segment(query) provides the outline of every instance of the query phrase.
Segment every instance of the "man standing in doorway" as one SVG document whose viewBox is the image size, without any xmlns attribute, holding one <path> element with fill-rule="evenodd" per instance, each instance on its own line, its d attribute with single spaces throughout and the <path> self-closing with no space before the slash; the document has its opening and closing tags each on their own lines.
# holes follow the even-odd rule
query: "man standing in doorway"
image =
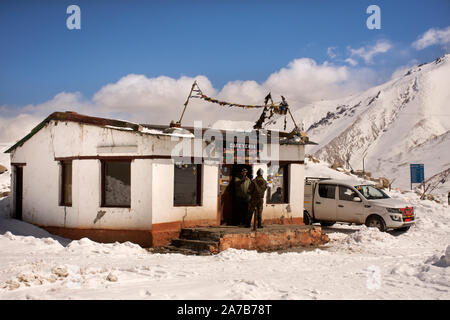
<svg viewBox="0 0 450 320">
<path fill-rule="evenodd" d="M 248 214 L 248 210 L 250 197 L 248 193 L 248 190 L 251 183 L 250 179 L 247 176 L 247 169 L 243 168 L 241 171 L 240 176 L 234 178 L 235 201 L 234 210 L 233 210 L 236 214 L 232 216 L 236 217 L 235 223 L 240 225 L 245 223 Z"/>
<path fill-rule="evenodd" d="M 265 192 L 267 188 L 267 183 L 263 176 L 263 170 L 259 169 L 257 172 L 257 176 L 252 182 L 248 190 L 248 192 L 251 196 L 248 214 L 246 221 L 246 227 L 250 227 L 253 214 L 256 210 L 255 218 L 255 222 L 257 221 L 258 228 L 263 228 L 262 223 L 263 200 Z"/>
</svg>

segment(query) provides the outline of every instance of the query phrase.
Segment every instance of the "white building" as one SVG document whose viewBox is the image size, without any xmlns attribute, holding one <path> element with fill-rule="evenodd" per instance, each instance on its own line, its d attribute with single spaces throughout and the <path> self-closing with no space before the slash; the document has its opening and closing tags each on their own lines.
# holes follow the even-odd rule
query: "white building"
<svg viewBox="0 0 450 320">
<path fill-rule="evenodd" d="M 173 238 L 178 237 L 181 227 L 204 226 L 216 226 L 222 224 L 231 224 L 236 217 L 233 210 L 232 194 L 226 192 L 231 177 L 244 166 L 255 176 L 256 170 L 262 167 L 265 176 L 271 183 L 264 201 L 263 223 L 287 223 L 302 224 L 303 218 L 304 166 L 304 150 L 307 138 L 290 137 L 287 133 L 255 130 L 250 132 L 226 131 L 189 128 L 164 130 L 162 126 L 140 125 L 128 122 L 87 116 L 71 112 L 55 112 L 33 129 L 29 134 L 5 152 L 11 153 L 12 183 L 11 212 L 12 216 L 42 227 L 55 234 L 74 239 L 86 237 L 99 242 L 131 241 L 146 246 L 157 246 L 166 244 Z M 229 164 L 234 159 L 242 159 L 245 153 L 245 162 L 241 164 Z M 222 142 L 220 137 L 231 137 L 231 143 Z M 173 156 L 182 154 L 183 158 Z"/>
</svg>

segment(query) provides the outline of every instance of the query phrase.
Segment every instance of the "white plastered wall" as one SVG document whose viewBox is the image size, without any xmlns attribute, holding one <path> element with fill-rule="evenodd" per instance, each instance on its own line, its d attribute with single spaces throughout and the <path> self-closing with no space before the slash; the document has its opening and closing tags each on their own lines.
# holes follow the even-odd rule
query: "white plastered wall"
<svg viewBox="0 0 450 320">
<path fill-rule="evenodd" d="M 22 219 L 28 222 L 41 225 L 62 225 L 64 222 L 64 208 L 58 207 L 59 199 L 59 165 L 54 159 L 53 135 L 51 130 L 52 124 L 48 124 L 39 131 L 21 146 L 15 149 L 11 155 L 11 163 L 26 163 L 23 167 L 23 190 L 22 213 Z M 66 208 L 66 212 L 72 211 L 74 208 Z M 16 180 L 14 176 L 12 180 Z"/>
<path fill-rule="evenodd" d="M 12 153 L 12 162 L 26 163 L 23 172 L 24 177 L 23 198 L 23 220 L 42 226 L 49 226 L 88 229 L 149 230 L 153 223 L 173 222 L 182 220 L 217 219 L 217 187 L 218 165 L 202 165 L 202 205 L 198 207 L 173 207 L 174 175 L 173 161 L 169 159 L 132 159 L 131 164 L 131 208 L 119 208 L 101 207 L 101 161 L 96 159 L 72 159 L 72 207 L 60 206 L 60 195 L 61 173 L 60 163 L 54 158 L 64 158 L 90 156 L 122 156 L 161 155 L 170 156 L 173 148 L 179 142 L 169 136 L 158 136 L 81 124 L 73 122 L 59 122 L 53 120 Z"/>
<path fill-rule="evenodd" d="M 153 196 L 152 211 L 159 213 L 154 215 L 153 219 L 153 223 L 161 223 L 188 220 L 198 220 L 202 219 L 217 220 L 218 173 L 218 166 L 203 164 L 201 176 L 202 186 L 202 191 L 201 206 L 191 206 L 181 207 L 173 205 L 174 193 L 174 166 L 171 160 L 154 160 L 153 167 Z"/>
<path fill-rule="evenodd" d="M 54 158 L 86 156 L 111 156 L 170 155 L 178 141 L 172 141 L 171 136 L 159 136 L 82 124 L 74 122 L 51 121 L 11 154 L 11 162 L 26 163 L 23 169 L 23 219 L 37 225 L 58 227 L 130 230 L 150 230 L 153 224 L 186 220 L 199 220 L 204 219 L 213 220 L 217 219 L 218 165 L 202 164 L 202 205 L 197 207 L 173 207 L 174 175 L 173 161 L 169 159 L 134 159 L 131 163 L 131 208 L 109 208 L 101 207 L 101 160 L 94 159 L 72 160 L 72 207 L 60 206 L 60 165 Z M 262 219 L 302 217 L 303 209 L 304 168 L 302 164 L 290 164 L 289 204 L 265 205 Z M 303 160 L 304 146 L 282 146 L 280 148 L 280 160 Z M 267 176 L 267 168 L 265 164 L 254 165 L 254 173 L 261 167 Z"/>
</svg>

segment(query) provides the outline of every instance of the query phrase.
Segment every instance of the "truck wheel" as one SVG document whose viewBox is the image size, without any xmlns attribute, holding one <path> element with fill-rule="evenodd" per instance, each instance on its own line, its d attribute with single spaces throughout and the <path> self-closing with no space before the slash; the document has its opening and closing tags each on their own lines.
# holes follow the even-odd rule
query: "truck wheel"
<svg viewBox="0 0 450 320">
<path fill-rule="evenodd" d="M 329 227 L 334 225 L 336 223 L 334 222 L 320 222 L 321 226 L 324 227 Z"/>
<path fill-rule="evenodd" d="M 368 218 L 366 222 L 366 226 L 370 228 L 371 227 L 375 227 L 379 229 L 382 232 L 386 231 L 386 226 L 384 221 L 381 217 L 374 215 Z"/>
<path fill-rule="evenodd" d="M 307 212 L 305 210 L 304 214 L 303 219 L 304 224 L 307 225 L 312 225 L 313 222 L 311 218 Z"/>
</svg>

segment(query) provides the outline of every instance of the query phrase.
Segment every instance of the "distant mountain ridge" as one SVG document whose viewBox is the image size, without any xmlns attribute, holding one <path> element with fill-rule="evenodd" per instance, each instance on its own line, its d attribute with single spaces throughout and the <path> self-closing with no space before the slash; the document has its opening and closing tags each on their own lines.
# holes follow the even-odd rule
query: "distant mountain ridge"
<svg viewBox="0 0 450 320">
<path fill-rule="evenodd" d="M 364 160 L 365 170 L 395 181 L 393 185 L 409 189 L 409 163 L 425 163 L 425 178 L 450 168 L 450 53 L 429 63 L 419 65 L 410 69 L 402 76 L 367 90 L 363 93 L 332 101 L 321 101 L 297 110 L 293 113 L 296 119 L 302 119 L 310 139 L 320 144 L 309 148 L 306 152 L 331 163 L 338 161 L 354 170 L 362 169 Z"/>
</svg>

